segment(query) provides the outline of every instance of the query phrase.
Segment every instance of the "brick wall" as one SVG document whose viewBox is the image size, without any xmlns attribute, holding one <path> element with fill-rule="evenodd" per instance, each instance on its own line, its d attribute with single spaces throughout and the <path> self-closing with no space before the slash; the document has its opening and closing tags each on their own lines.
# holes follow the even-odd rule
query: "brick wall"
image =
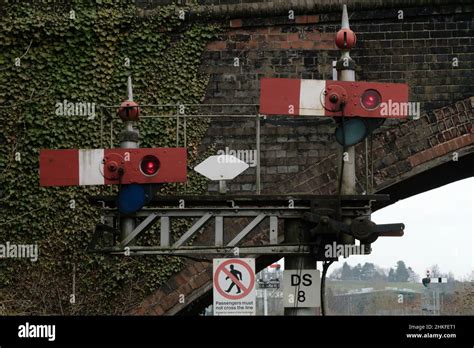
<svg viewBox="0 0 474 348">
<path fill-rule="evenodd" d="M 421 102 L 421 110 L 428 113 L 432 110 L 471 96 L 474 89 L 474 53 L 473 22 L 474 6 L 462 5 L 436 7 L 404 8 L 404 20 L 397 19 L 398 8 L 388 8 L 371 11 L 358 11 L 350 14 L 351 27 L 357 34 L 358 42 L 351 54 L 357 64 L 357 80 L 404 82 L 410 84 L 410 101 Z M 339 28 L 340 12 L 325 13 L 298 15 L 291 21 L 288 17 L 240 18 L 227 20 L 228 30 L 217 40 L 209 43 L 203 62 L 202 71 L 211 75 L 205 103 L 258 103 L 260 77 L 278 77 L 324 79 L 332 79 L 332 62 L 340 55 L 334 44 L 334 35 Z M 334 125 L 332 120 L 300 118 L 273 117 L 266 120 L 261 127 L 261 173 L 263 188 L 281 180 L 287 173 L 297 173 L 306 170 L 308 166 L 340 151 L 334 139 Z M 214 120 L 202 145 L 202 150 L 215 142 L 217 149 L 255 149 L 255 121 L 249 120 L 223 119 Z M 247 192 L 255 190 L 255 169 L 251 168 L 231 183 L 230 190 Z M 453 58 L 458 58 L 458 67 L 452 66 Z M 216 184 L 210 184 L 209 191 L 217 190 Z M 239 67 L 234 66 L 235 58 L 239 58 Z M 256 113 L 255 108 L 244 113 Z"/>
</svg>

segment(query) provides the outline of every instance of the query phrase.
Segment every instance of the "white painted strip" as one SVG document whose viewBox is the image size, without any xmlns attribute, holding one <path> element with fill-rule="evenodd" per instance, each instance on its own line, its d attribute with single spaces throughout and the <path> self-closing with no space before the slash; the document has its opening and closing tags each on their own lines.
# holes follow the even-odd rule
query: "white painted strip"
<svg viewBox="0 0 474 348">
<path fill-rule="evenodd" d="M 338 73 L 336 68 L 337 62 L 338 61 L 332 61 L 332 69 L 333 67 L 332 74 L 332 78 L 333 80 L 337 80 L 338 78 L 337 79 Z"/>
<path fill-rule="evenodd" d="M 321 95 L 325 88 L 326 82 L 325 80 L 315 80 L 303 79 L 301 81 L 300 92 L 299 115 L 305 115 L 324 116 L 325 112 L 323 105 L 323 100 Z"/>
<path fill-rule="evenodd" d="M 160 219 L 160 247 L 169 247 L 170 243 L 170 218 L 166 216 L 162 216 Z"/>
<path fill-rule="evenodd" d="M 89 149 L 87 150 L 79 150 L 79 185 L 104 185 L 103 169 L 104 149 Z"/>
</svg>

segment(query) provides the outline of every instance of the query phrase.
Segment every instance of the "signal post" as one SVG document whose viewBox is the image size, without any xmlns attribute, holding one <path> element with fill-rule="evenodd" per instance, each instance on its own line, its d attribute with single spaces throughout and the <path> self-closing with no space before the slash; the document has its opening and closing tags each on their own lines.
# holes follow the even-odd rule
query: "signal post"
<svg viewBox="0 0 474 348">
<path fill-rule="evenodd" d="M 355 81 L 355 63 L 350 56 L 350 49 L 354 47 L 356 40 L 354 32 L 350 30 L 346 5 L 343 5 L 342 25 L 340 30 L 336 36 L 336 44 L 341 51 L 341 56 L 336 64 L 337 76 L 339 81 Z M 340 168 L 341 180 L 340 195 L 356 195 L 355 155 L 355 146 L 346 147 L 343 143 L 343 150 L 341 154 Z M 311 242 L 309 227 L 303 220 L 286 220 L 285 225 L 285 241 L 305 243 Z M 316 269 L 316 258 L 312 256 L 290 256 L 285 258 L 285 269 L 291 270 Z M 284 311 L 285 315 L 295 315 L 299 316 L 320 314 L 319 308 L 299 308 L 297 300 L 294 308 L 286 307 Z M 341 234 L 341 242 L 344 244 L 354 244 L 354 237 L 348 234 Z M 337 103 L 340 96 L 335 94 L 328 97 Z M 345 218 L 344 222 L 350 225 L 352 220 Z M 340 106 L 343 112 L 344 104 L 341 102 Z"/>
<path fill-rule="evenodd" d="M 350 51 L 354 46 L 356 42 L 356 37 L 354 32 L 350 29 L 347 9 L 346 5 L 343 5 L 343 10 L 341 30 L 336 34 L 336 45 L 341 51 L 341 56 L 336 64 L 337 76 L 339 81 L 355 81 L 355 62 L 350 56 Z M 344 133 L 342 146 L 343 150 L 341 154 L 342 158 L 339 162 L 340 164 L 341 185 L 339 194 L 346 195 L 356 194 L 356 179 L 355 156 L 355 145 L 346 147 L 345 140 L 345 134 L 344 123 L 342 131 Z M 341 242 L 344 244 L 354 244 L 354 237 L 347 234 L 341 234 Z M 346 218 L 343 221 L 350 225 L 351 220 Z M 346 105 L 342 104 L 341 107 L 343 112 Z"/>
<path fill-rule="evenodd" d="M 139 133 L 133 126 L 133 121 L 138 120 L 139 114 L 139 107 L 133 101 L 132 81 L 129 75 L 127 82 L 128 100 L 124 102 L 119 110 L 119 115 L 125 123 L 125 128 L 120 135 L 121 139 L 121 148 L 128 148 L 130 149 L 139 147 Z M 135 220 L 136 219 L 124 216 L 120 220 L 120 241 L 124 241 L 131 233 L 135 227 Z"/>
</svg>

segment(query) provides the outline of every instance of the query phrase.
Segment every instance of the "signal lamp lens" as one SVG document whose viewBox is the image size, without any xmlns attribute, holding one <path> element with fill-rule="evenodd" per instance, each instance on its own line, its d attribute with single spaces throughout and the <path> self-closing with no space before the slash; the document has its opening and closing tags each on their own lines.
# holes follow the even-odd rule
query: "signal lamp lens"
<svg viewBox="0 0 474 348">
<path fill-rule="evenodd" d="M 377 108 L 380 104 L 382 99 L 380 94 L 377 90 L 369 89 L 364 92 L 361 97 L 361 102 L 364 108 L 368 110 L 372 110 Z"/>
<path fill-rule="evenodd" d="M 141 170 L 144 174 L 148 176 L 152 176 L 156 174 L 158 172 L 160 165 L 160 163 L 157 157 L 150 155 L 146 155 L 142 160 L 140 166 Z"/>
<path fill-rule="evenodd" d="M 335 136 L 338 143 L 344 146 L 352 146 L 358 143 L 364 139 L 368 134 L 368 129 L 366 121 L 361 118 L 355 117 L 344 123 L 344 128 L 340 124 L 336 129 Z"/>
</svg>

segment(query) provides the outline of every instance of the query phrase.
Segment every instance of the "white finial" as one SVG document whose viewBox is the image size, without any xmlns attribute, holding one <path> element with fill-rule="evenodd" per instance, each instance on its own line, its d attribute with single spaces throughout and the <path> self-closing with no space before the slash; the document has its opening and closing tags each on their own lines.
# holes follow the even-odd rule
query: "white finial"
<svg viewBox="0 0 474 348">
<path fill-rule="evenodd" d="M 128 100 L 129 101 L 133 101 L 133 96 L 132 85 L 132 81 L 131 76 L 128 76 L 127 84 Z"/>
<path fill-rule="evenodd" d="M 345 28 L 349 29 L 349 21 L 347 9 L 347 7 L 344 3 L 343 7 L 342 22 L 342 28 Z"/>
</svg>

